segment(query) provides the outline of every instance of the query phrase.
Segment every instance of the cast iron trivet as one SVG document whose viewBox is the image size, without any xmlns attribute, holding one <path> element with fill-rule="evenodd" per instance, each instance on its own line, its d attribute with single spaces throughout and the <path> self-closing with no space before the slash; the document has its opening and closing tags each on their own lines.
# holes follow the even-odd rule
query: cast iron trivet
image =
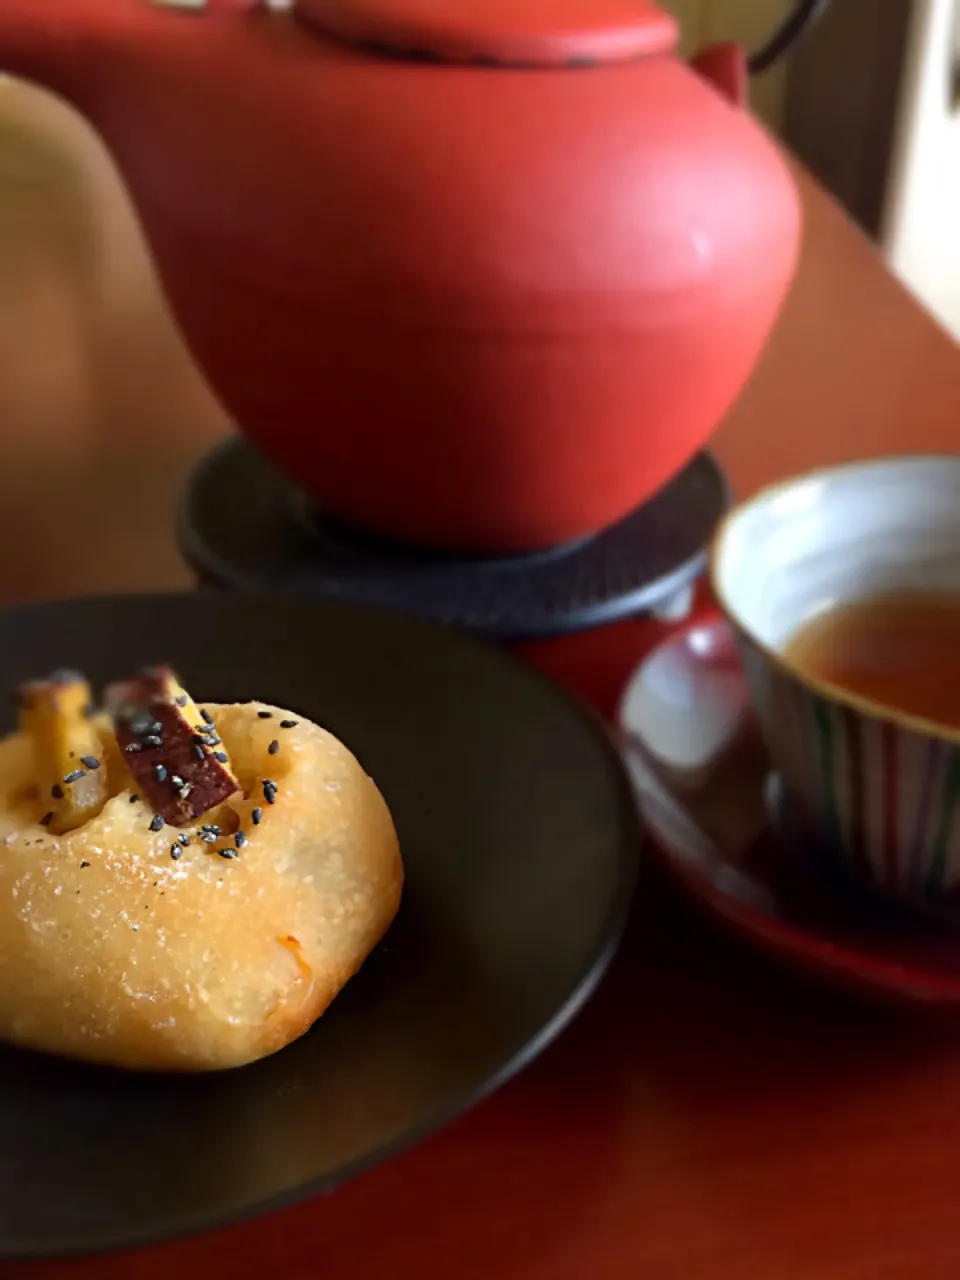
<svg viewBox="0 0 960 1280">
<path fill-rule="evenodd" d="M 703 570 L 709 538 L 730 500 L 725 476 L 710 453 L 702 453 L 651 500 L 597 536 L 541 553 L 490 558 L 451 556 L 401 546 L 343 525 L 319 512 L 242 439 L 230 439 L 206 456 L 189 480 L 179 513 L 179 540 L 183 554 L 204 585 L 235 590 L 271 586 L 400 611 L 497 639 L 528 639 L 584 629 L 664 606 Z"/>
</svg>

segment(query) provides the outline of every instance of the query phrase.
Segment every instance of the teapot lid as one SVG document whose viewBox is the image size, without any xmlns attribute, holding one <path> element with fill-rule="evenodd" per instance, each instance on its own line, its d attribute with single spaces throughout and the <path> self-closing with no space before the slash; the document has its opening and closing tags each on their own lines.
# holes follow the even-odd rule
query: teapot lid
<svg viewBox="0 0 960 1280">
<path fill-rule="evenodd" d="M 674 49 L 679 35 L 675 20 L 646 0 L 294 0 L 294 12 L 306 24 L 336 37 L 392 55 L 420 60 L 514 67 L 572 67 L 621 62 Z"/>
</svg>

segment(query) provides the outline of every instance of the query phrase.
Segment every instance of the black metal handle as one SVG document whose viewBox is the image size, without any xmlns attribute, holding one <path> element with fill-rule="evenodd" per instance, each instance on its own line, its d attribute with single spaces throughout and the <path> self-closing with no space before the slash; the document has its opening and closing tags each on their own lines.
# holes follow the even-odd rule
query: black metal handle
<svg viewBox="0 0 960 1280">
<path fill-rule="evenodd" d="M 831 0 L 798 0 L 790 14 L 765 45 L 749 57 L 747 67 L 751 75 L 759 74 L 766 71 L 788 51 L 808 28 L 822 16 Z"/>
</svg>

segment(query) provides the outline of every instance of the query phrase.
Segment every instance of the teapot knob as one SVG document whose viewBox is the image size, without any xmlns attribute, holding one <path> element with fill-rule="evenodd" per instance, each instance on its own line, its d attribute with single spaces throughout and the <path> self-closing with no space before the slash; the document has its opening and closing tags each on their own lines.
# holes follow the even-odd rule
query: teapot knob
<svg viewBox="0 0 960 1280">
<path fill-rule="evenodd" d="M 284 11 L 292 8 L 293 0 L 149 0 L 152 4 L 163 7 L 197 11 L 202 10 L 216 11 L 252 10 L 262 8 L 274 11 Z"/>
</svg>

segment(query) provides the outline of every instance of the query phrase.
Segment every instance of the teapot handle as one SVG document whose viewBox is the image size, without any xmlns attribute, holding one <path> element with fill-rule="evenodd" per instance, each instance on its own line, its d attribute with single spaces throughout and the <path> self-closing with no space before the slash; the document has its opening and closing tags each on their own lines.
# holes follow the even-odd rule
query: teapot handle
<svg viewBox="0 0 960 1280">
<path fill-rule="evenodd" d="M 749 57 L 747 64 L 748 70 L 751 75 L 761 74 L 770 68 L 792 47 L 808 28 L 821 18 L 830 4 L 830 0 L 798 0 L 791 12 L 765 45 Z"/>
<path fill-rule="evenodd" d="M 748 57 L 738 44 L 723 43 L 707 46 L 691 60 L 691 66 L 735 105 L 744 106 L 748 96 L 748 76 L 765 72 L 789 50 L 812 24 L 822 16 L 831 0 L 798 0 L 791 12 L 764 46 Z"/>
</svg>

